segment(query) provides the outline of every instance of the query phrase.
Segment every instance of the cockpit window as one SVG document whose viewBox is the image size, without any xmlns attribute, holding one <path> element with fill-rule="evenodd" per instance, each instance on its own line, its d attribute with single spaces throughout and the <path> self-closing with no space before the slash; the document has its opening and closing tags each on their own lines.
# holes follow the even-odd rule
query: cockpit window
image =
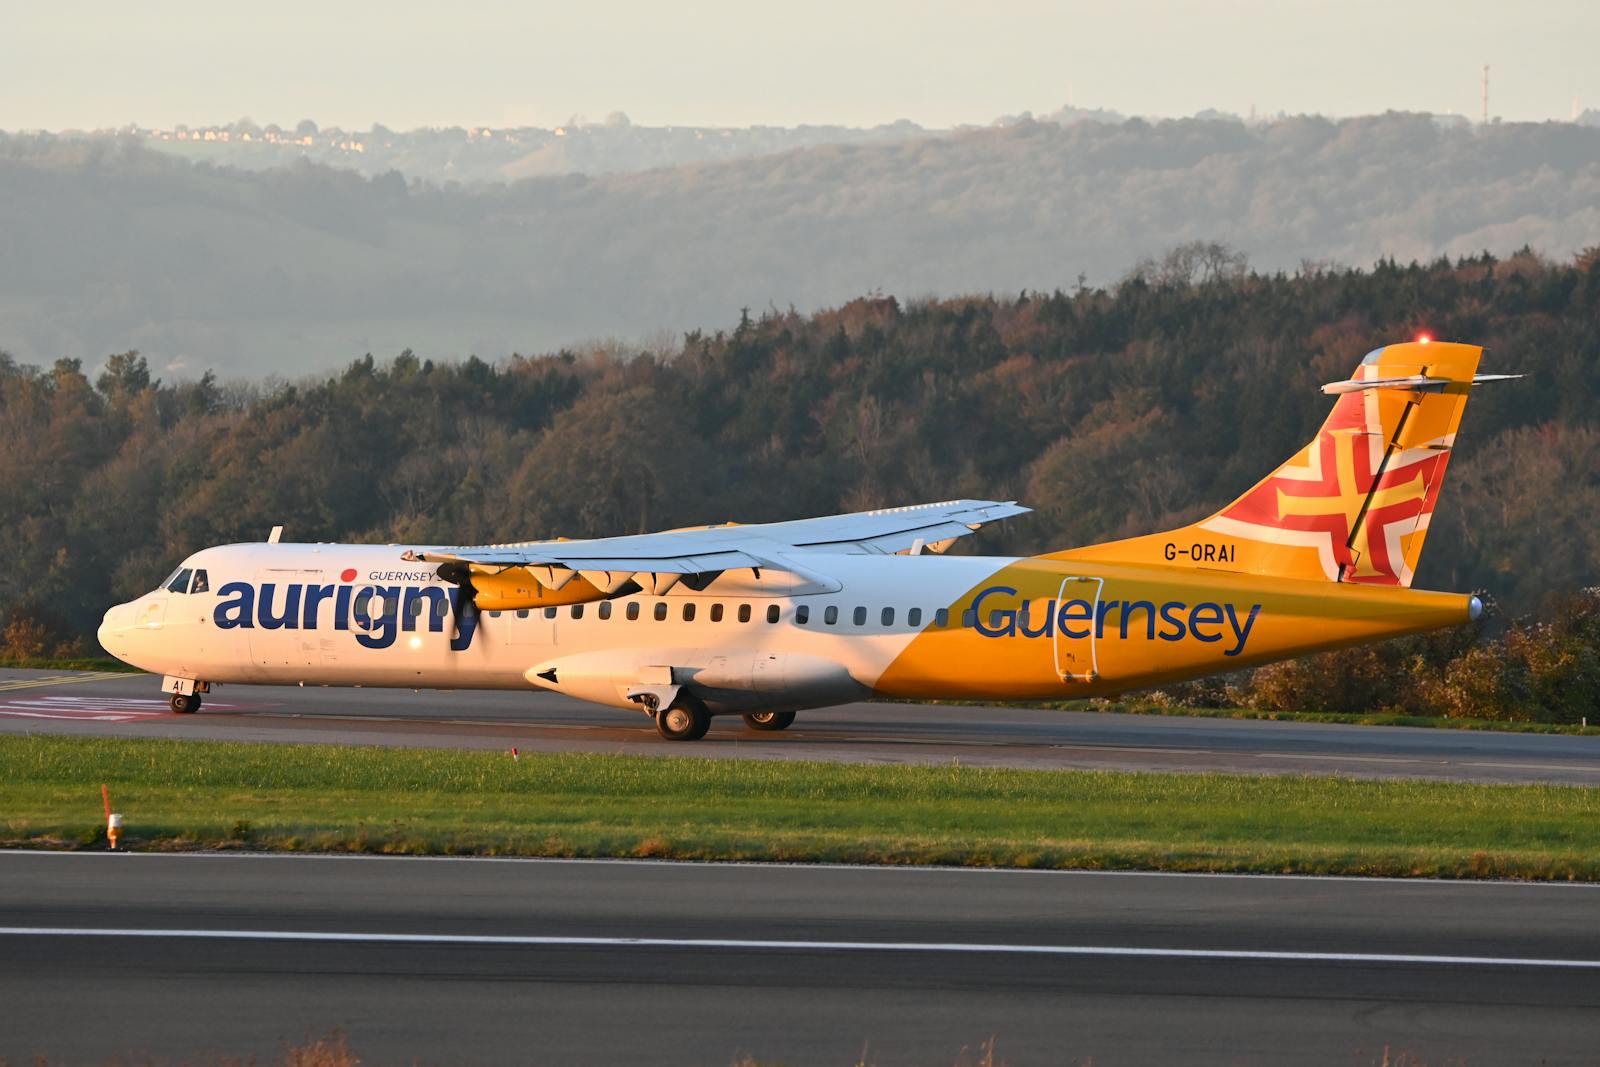
<svg viewBox="0 0 1600 1067">
<path fill-rule="evenodd" d="M 165 585 L 166 590 L 177 593 L 187 593 L 191 578 L 192 572 L 190 568 L 180 568 Z"/>
<path fill-rule="evenodd" d="M 193 577 L 190 592 L 195 594 L 208 592 L 209 588 L 209 583 L 207 573 L 205 569 L 195 569 Z"/>
</svg>

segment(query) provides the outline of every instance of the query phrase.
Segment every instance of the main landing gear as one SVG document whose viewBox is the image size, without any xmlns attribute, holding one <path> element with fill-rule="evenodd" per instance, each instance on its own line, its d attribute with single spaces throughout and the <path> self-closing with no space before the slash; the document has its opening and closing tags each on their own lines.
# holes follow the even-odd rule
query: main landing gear
<svg viewBox="0 0 1600 1067">
<path fill-rule="evenodd" d="M 170 699 L 170 705 L 173 712 L 181 714 L 191 714 L 197 712 L 201 706 L 202 700 L 199 693 L 186 694 L 174 693 Z"/>
<path fill-rule="evenodd" d="M 633 698 L 640 704 L 645 705 L 645 709 L 656 722 L 656 732 L 669 741 L 699 741 L 710 727 L 710 715 L 705 705 L 685 693 L 680 693 L 667 707 L 663 707 L 655 693 L 645 693 Z"/>
<path fill-rule="evenodd" d="M 659 734 L 665 739 L 675 741 L 688 741 L 699 740 L 708 732 L 711 717 L 705 706 L 696 699 L 681 696 L 671 706 L 655 711 L 653 717 Z"/>
<path fill-rule="evenodd" d="M 711 719 L 708 709 L 700 700 L 680 692 L 668 707 L 659 708 L 655 693 L 645 693 L 636 698 L 649 712 L 661 737 L 673 741 L 692 741 L 701 739 L 708 731 Z M 742 718 L 750 729 L 766 732 L 781 731 L 792 725 L 795 719 L 794 711 L 763 711 L 743 714 Z"/>
</svg>

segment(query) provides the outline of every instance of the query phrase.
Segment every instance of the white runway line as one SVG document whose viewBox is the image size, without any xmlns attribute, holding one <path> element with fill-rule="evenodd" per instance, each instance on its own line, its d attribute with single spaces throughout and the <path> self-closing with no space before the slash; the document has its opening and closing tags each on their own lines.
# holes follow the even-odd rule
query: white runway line
<svg viewBox="0 0 1600 1067">
<path fill-rule="evenodd" d="M 1093 957 L 1304 962 L 1600 970 L 1600 960 L 1373 953 L 1346 953 L 1113 946 L 1071 946 L 959 943 L 823 941 L 575 936 L 475 935 L 301 931 L 47 927 L 0 927 L 0 937 L 51 937 L 173 939 L 234 941 L 540 947 L 660 948 L 726 950 L 980 954 L 1058 957 Z"/>
<path fill-rule="evenodd" d="M 120 672 L 94 672 L 49 676 L 40 678 L 0 681 L 0 691 L 10 691 L 54 686 L 75 685 L 90 682 L 135 678 L 139 676 Z"/>
<path fill-rule="evenodd" d="M 41 696 L 0 699 L 0 717 L 39 719 L 114 722 L 131 722 L 141 719 L 174 714 L 167 699 L 82 696 Z M 231 709 L 233 705 L 219 703 L 208 705 L 215 709 Z"/>
<path fill-rule="evenodd" d="M 85 721 L 127 723 L 154 716 L 148 713 L 132 714 L 88 714 L 84 713 L 62 714 L 53 714 L 11 709 L 0 704 L 0 717 L 19 719 L 33 719 L 59 721 Z"/>
</svg>

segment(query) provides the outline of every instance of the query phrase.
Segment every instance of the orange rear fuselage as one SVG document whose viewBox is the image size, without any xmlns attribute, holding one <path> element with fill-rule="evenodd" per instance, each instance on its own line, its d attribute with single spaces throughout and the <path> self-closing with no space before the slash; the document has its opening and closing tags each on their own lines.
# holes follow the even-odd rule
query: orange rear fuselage
<svg viewBox="0 0 1600 1067">
<path fill-rule="evenodd" d="M 953 607 L 951 627 L 930 629 L 914 638 L 874 684 L 878 692 L 893 696 L 1026 699 L 1102 695 L 1250 666 L 1301 654 L 1468 622 L 1480 608 L 1470 596 L 1388 587 L 1233 574 L 1176 567 L 1080 563 L 1038 556 L 1009 564 L 967 592 Z"/>
</svg>

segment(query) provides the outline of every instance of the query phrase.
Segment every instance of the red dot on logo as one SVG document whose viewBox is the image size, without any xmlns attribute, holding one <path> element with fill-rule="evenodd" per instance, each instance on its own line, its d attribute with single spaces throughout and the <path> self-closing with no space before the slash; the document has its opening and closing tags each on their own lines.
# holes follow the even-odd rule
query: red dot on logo
<svg viewBox="0 0 1600 1067">
<path fill-rule="evenodd" d="M 346 568 L 341 574 L 341 580 L 348 582 L 353 581 L 357 575 L 356 569 L 352 568 Z"/>
</svg>

